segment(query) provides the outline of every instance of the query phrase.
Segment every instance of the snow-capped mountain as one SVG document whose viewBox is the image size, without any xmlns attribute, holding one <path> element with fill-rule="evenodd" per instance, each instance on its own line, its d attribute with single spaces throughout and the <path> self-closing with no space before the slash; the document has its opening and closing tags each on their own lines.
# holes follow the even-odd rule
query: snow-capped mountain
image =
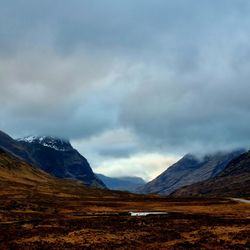
<svg viewBox="0 0 250 250">
<path fill-rule="evenodd" d="M 81 155 L 76 149 L 74 149 L 68 140 L 63 139 L 50 136 L 30 136 L 23 138 L 15 140 L 9 136 L 4 133 L 0 131 L 0 149 L 2 146 L 3 149 L 27 162 L 32 164 L 36 166 L 50 174 L 60 178 L 68 178 L 78 180 L 84 183 L 89 186 L 93 186 L 98 187 L 105 188 L 104 184 L 93 172 L 86 158 Z"/>
<path fill-rule="evenodd" d="M 68 151 L 73 149 L 69 141 L 65 139 L 58 138 L 50 136 L 28 136 L 26 137 L 17 139 L 17 141 L 31 143 L 35 143 L 48 147 L 52 148 L 58 151 Z"/>
</svg>

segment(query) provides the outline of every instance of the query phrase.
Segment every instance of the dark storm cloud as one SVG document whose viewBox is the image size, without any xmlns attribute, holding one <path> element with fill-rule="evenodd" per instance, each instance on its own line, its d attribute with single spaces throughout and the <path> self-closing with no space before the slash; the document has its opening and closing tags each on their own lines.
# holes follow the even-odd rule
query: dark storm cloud
<svg viewBox="0 0 250 250">
<path fill-rule="evenodd" d="M 248 0 L 197 1 L 193 0 L 187 1 L 146 0 L 68 1 L 33 1 L 29 0 L 17 1 L 0 1 L 0 105 L 0 125 L 2 129 L 16 136 L 28 134 L 53 134 L 74 139 L 99 138 L 105 133 L 123 129 L 134 133 L 134 139 L 124 144 L 121 134 L 113 133 L 117 140 L 114 147 L 109 142 L 100 148 L 93 146 L 101 155 L 127 156 L 139 150 L 165 150 L 175 152 L 210 150 L 215 147 L 226 148 L 249 145 L 250 102 L 248 97 L 250 73 L 250 15 L 250 4 Z M 97 146 L 99 140 L 94 140 Z"/>
</svg>

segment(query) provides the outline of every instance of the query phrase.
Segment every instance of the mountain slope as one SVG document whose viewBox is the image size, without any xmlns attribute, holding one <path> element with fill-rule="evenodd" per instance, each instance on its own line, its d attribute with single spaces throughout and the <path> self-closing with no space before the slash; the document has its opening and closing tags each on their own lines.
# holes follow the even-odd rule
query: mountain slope
<svg viewBox="0 0 250 250">
<path fill-rule="evenodd" d="M 202 158 L 197 158 L 196 156 L 189 154 L 185 156 L 180 160 L 169 168 L 155 179 L 137 190 L 141 193 L 157 193 L 163 195 L 168 195 L 181 187 L 205 180 L 216 175 L 221 172 L 230 161 L 241 154 L 244 151 L 238 150 L 230 153 L 218 153 L 210 155 L 207 155 Z"/>
<path fill-rule="evenodd" d="M 0 134 L 0 146 L 7 151 L 31 164 L 33 164 L 37 166 L 48 173 L 60 178 L 67 178 L 74 179 L 82 181 L 86 185 L 98 187 L 105 188 L 105 186 L 102 181 L 97 178 L 93 172 L 88 162 L 78 151 L 74 149 L 68 141 L 52 137 L 30 137 L 22 139 L 16 140 L 13 139 L 9 136 L 2 132 Z"/>
<path fill-rule="evenodd" d="M 209 179 L 205 181 L 181 188 L 172 194 L 174 196 L 237 196 L 235 197 L 245 196 L 250 197 L 250 151 L 232 160 L 220 174 L 215 177 Z"/>
<path fill-rule="evenodd" d="M 17 141 L 12 138 L 8 135 L 1 131 L 0 132 L 0 147 L 14 155 L 27 161 L 32 162 L 32 161 L 31 157 L 27 151 L 26 147 L 21 144 Z"/>
<path fill-rule="evenodd" d="M 60 199 L 67 199 L 71 198 L 76 200 L 83 201 L 87 197 L 96 198 L 99 200 L 106 196 L 111 197 L 121 197 L 123 194 L 104 189 L 86 187 L 82 183 L 70 180 L 56 178 L 52 176 L 35 166 L 24 161 L 1 148 L 0 149 L 0 193 L 1 201 L 0 208 L 2 209 L 4 203 L 9 203 L 10 201 L 15 204 L 18 202 L 24 204 L 28 203 L 27 207 L 28 211 L 32 205 L 38 208 L 36 203 L 41 204 L 38 206 L 44 206 L 44 204 L 49 207 L 55 203 L 60 202 Z M 124 193 L 124 197 L 128 195 Z"/>
<path fill-rule="evenodd" d="M 112 190 L 119 190 L 124 191 L 135 192 L 138 187 L 143 185 L 147 183 L 141 178 L 137 177 L 116 177 L 118 178 L 108 177 L 107 176 L 100 174 L 96 174 L 98 178 L 102 180 L 107 187 L 108 188 Z"/>
<path fill-rule="evenodd" d="M 14 187 L 16 183 L 30 184 L 54 181 L 55 179 L 47 173 L 32 165 L 25 162 L 18 158 L 17 158 L 6 151 L 0 148 L 0 177 L 1 183 L 4 181 L 11 181 L 13 184 Z"/>
</svg>

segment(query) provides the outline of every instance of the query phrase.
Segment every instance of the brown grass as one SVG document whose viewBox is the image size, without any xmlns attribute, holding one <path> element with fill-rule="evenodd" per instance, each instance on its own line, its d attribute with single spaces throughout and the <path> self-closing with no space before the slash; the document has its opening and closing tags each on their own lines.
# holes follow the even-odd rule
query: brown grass
<svg viewBox="0 0 250 250">
<path fill-rule="evenodd" d="M 62 183 L 56 186 L 38 186 L 32 189 L 28 189 L 22 183 L 14 187 L 1 181 L 2 188 L 0 192 L 0 249 L 134 249 L 249 249 L 250 237 L 250 205 L 238 203 L 227 199 L 185 199 L 163 198 L 155 196 L 139 196 L 126 193 L 103 191 L 76 186 L 71 182 Z M 165 216 L 131 217 L 125 214 L 118 214 L 130 211 L 165 211 L 169 213 Z"/>
</svg>

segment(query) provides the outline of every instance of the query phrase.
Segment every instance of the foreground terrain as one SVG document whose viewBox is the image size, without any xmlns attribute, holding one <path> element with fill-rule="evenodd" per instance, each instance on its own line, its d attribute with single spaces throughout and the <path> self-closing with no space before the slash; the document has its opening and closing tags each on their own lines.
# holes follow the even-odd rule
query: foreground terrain
<svg viewBox="0 0 250 250">
<path fill-rule="evenodd" d="M 58 179 L 49 175 L 32 165 L 28 164 L 0 149 L 0 250 L 11 249 L 102 249 L 242 249 L 250 249 L 250 204 L 242 202 L 242 199 L 236 200 L 220 198 L 216 199 L 194 198 L 189 199 L 179 198 L 161 198 L 157 196 L 141 196 L 123 192 L 116 192 L 103 189 L 88 188 L 74 181 Z M 158 211 L 167 212 L 167 215 L 158 215 L 142 217 L 130 217 L 128 211 Z"/>
<path fill-rule="evenodd" d="M 115 196 L 91 197 L 81 196 L 81 194 L 72 195 L 64 193 L 53 194 L 45 193 L 35 194 L 31 192 L 26 194 L 19 192 L 13 193 L 1 192 L 0 201 L 0 249 L 129 249 L 173 249 L 250 249 L 250 205 L 229 200 L 201 199 L 183 200 L 158 198 L 154 197 L 131 197 L 122 193 L 120 198 Z M 127 214 L 128 211 L 167 211 L 168 215 L 161 215 L 142 217 L 132 217 Z"/>
</svg>

